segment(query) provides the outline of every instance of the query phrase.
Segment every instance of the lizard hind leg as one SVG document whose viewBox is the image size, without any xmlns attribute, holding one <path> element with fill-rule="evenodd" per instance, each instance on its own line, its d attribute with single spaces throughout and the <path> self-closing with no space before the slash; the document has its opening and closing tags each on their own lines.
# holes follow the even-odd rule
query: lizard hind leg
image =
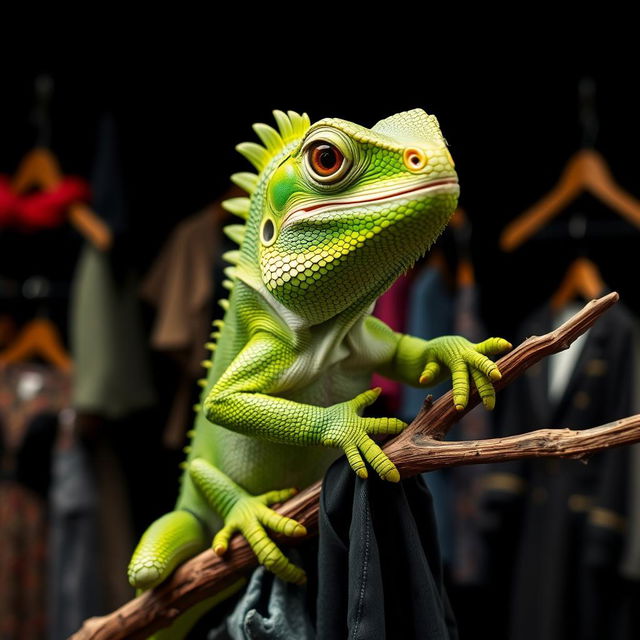
<svg viewBox="0 0 640 640">
<path fill-rule="evenodd" d="M 204 529 L 199 520 L 191 512 L 184 510 L 177 510 L 166 514 L 151 524 L 142 537 L 134 552 L 128 568 L 128 578 L 131 585 L 136 588 L 146 590 L 156 586 L 165 580 L 176 567 L 186 560 L 207 548 L 208 544 Z"/>
<path fill-rule="evenodd" d="M 227 550 L 230 539 L 235 532 L 241 532 L 249 543 L 261 564 L 285 581 L 302 584 L 307 579 L 303 570 L 291 563 L 268 535 L 265 528 L 289 536 L 297 537 L 306 535 L 306 528 L 294 520 L 286 517 L 269 508 L 269 505 L 287 500 L 297 492 L 294 488 L 271 491 L 255 496 L 251 495 L 208 461 L 201 458 L 195 458 L 190 463 L 189 472 L 194 483 L 211 506 L 224 520 L 224 525 L 215 535 L 212 545 L 215 552 L 222 556 Z"/>
</svg>

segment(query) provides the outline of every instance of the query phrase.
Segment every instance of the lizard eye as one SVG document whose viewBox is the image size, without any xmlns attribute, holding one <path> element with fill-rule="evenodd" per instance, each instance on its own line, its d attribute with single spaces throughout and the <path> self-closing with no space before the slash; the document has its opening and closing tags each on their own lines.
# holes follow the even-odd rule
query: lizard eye
<svg viewBox="0 0 640 640">
<path fill-rule="evenodd" d="M 305 161 L 312 177 L 318 181 L 324 183 L 337 181 L 347 172 L 350 164 L 337 146 L 325 141 L 319 140 L 310 144 L 305 153 Z"/>
</svg>

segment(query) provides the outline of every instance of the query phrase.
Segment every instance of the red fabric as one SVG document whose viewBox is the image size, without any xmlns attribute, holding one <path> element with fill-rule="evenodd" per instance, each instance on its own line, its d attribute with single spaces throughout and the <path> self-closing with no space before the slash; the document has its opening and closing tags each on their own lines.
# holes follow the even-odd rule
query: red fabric
<svg viewBox="0 0 640 640">
<path fill-rule="evenodd" d="M 410 285 L 414 274 L 413 269 L 407 273 L 400 276 L 394 283 L 377 301 L 373 315 L 384 322 L 395 331 L 403 333 L 405 329 Z M 382 394 L 387 398 L 388 408 L 396 412 L 400 405 L 402 386 L 399 382 L 386 378 L 379 374 L 374 374 L 372 380 L 372 387 L 382 387 Z"/>
<path fill-rule="evenodd" d="M 0 228 L 9 226 L 27 230 L 33 230 L 43 228 L 52 228 L 60 225 L 64 222 L 68 208 L 75 202 L 87 201 L 90 197 L 90 191 L 86 181 L 76 177 L 65 177 L 54 187 L 50 190 L 28 194 L 19 194 L 14 191 L 8 178 L 0 174 Z"/>
</svg>

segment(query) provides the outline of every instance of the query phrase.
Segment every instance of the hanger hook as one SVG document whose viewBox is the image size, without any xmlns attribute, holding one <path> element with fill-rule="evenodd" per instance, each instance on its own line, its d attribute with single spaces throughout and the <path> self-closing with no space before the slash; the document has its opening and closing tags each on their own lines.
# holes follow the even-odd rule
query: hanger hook
<svg viewBox="0 0 640 640">
<path fill-rule="evenodd" d="M 596 82 L 591 76 L 585 76 L 579 82 L 578 86 L 579 108 L 579 116 L 582 128 L 582 148 L 593 148 L 598 134 L 599 125 L 596 108 Z"/>
</svg>

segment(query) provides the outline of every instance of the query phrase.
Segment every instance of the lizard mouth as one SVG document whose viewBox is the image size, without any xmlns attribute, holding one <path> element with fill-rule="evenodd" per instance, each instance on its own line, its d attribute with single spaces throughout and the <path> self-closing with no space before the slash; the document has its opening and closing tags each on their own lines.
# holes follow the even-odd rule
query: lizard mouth
<svg viewBox="0 0 640 640">
<path fill-rule="evenodd" d="M 338 200 L 320 203 L 299 208 L 291 212 L 284 220 L 282 224 L 289 224 L 310 217 L 311 212 L 318 213 L 327 210 L 333 210 L 360 204 L 381 202 L 391 200 L 398 199 L 408 195 L 417 196 L 431 191 L 435 191 L 442 187 L 458 186 L 458 179 L 455 177 L 450 177 L 419 184 L 415 186 L 388 193 L 379 194 L 368 198 L 358 198 Z"/>
</svg>

